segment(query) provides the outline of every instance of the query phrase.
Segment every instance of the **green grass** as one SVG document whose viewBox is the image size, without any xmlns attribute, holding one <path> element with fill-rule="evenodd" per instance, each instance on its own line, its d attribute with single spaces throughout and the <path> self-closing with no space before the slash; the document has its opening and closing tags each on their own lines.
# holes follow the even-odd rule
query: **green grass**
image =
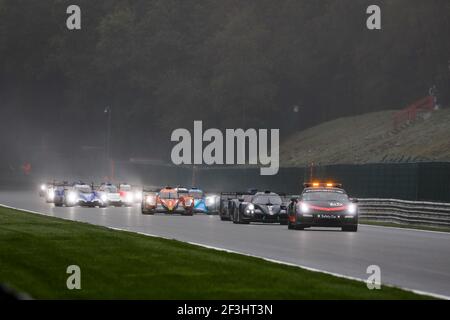
<svg viewBox="0 0 450 320">
<path fill-rule="evenodd" d="M 208 299 L 422 299 L 426 297 L 395 288 L 383 286 L 381 290 L 367 290 L 365 283 L 335 277 L 298 268 L 268 262 L 261 259 L 204 248 L 172 240 L 150 237 L 127 232 L 115 231 L 105 228 L 12 210 L 0 207 L 0 283 L 5 283 L 19 291 L 29 293 L 33 298 L 46 299 Z M 66 268 L 70 265 L 78 265 L 81 269 L 81 290 L 67 290 L 66 285 Z"/>
<path fill-rule="evenodd" d="M 433 231 L 446 232 L 450 232 L 450 228 L 444 227 L 425 226 L 417 225 L 413 225 L 389 222 L 373 221 L 361 219 L 359 221 L 360 224 L 374 225 L 377 226 L 393 227 L 400 228 L 413 229 L 422 230 Z"/>
</svg>

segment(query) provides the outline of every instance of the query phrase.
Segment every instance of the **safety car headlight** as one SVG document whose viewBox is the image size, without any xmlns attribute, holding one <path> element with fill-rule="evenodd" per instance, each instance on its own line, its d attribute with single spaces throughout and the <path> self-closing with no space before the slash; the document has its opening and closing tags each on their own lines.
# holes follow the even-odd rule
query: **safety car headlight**
<svg viewBox="0 0 450 320">
<path fill-rule="evenodd" d="M 249 204 L 247 207 L 248 210 L 254 210 L 255 208 L 253 204 Z"/>
<path fill-rule="evenodd" d="M 356 214 L 357 208 L 356 204 L 352 203 L 351 202 L 348 206 L 347 211 L 347 213 L 351 215 L 355 215 Z"/>
</svg>

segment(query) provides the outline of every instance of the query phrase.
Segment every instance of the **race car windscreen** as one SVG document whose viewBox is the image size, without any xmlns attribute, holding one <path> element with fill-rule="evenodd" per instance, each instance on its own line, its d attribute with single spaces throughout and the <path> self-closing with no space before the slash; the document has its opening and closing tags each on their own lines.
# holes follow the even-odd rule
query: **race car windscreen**
<svg viewBox="0 0 450 320">
<path fill-rule="evenodd" d="M 333 201 L 344 202 L 348 202 L 349 200 L 347 195 L 343 193 L 324 191 L 315 191 L 313 192 L 308 192 L 303 194 L 302 196 L 302 200 L 307 201 Z"/>
<path fill-rule="evenodd" d="M 86 185 L 77 185 L 79 186 L 75 186 L 75 189 L 79 191 L 79 192 L 86 193 L 90 193 L 92 190 L 90 186 Z"/>
<path fill-rule="evenodd" d="M 282 200 L 281 200 L 280 196 L 276 195 L 261 195 L 259 196 L 255 196 L 254 200 L 253 198 L 253 203 L 256 204 L 261 204 L 266 205 L 264 204 L 280 205 L 282 204 Z"/>
<path fill-rule="evenodd" d="M 110 193 L 117 193 L 117 187 L 113 186 L 108 186 L 105 188 L 105 192 L 106 191 Z"/>
<path fill-rule="evenodd" d="M 121 185 L 120 188 L 121 191 L 131 191 L 131 186 L 129 185 Z"/>
<path fill-rule="evenodd" d="M 159 196 L 160 196 L 161 199 L 178 199 L 178 193 L 174 191 L 169 191 L 171 192 L 165 191 L 167 192 L 161 192 Z"/>
<path fill-rule="evenodd" d="M 189 194 L 189 196 L 193 197 L 195 199 L 202 199 L 203 197 L 203 192 L 199 191 L 190 191 Z"/>
</svg>

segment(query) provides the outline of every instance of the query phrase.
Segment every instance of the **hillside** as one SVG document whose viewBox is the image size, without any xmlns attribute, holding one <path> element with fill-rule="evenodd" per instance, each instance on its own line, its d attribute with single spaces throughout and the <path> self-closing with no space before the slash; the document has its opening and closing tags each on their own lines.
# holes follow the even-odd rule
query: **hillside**
<svg viewBox="0 0 450 320">
<path fill-rule="evenodd" d="M 313 162 L 317 164 L 342 164 L 346 163 L 355 164 L 385 162 L 432 161 L 450 161 L 450 109 L 444 109 L 427 114 L 423 114 L 420 119 L 396 132 L 393 129 L 392 115 L 397 111 L 385 111 L 372 113 L 351 117 L 346 117 L 333 120 L 294 134 L 284 141 L 280 147 L 280 161 L 282 166 L 304 166 Z"/>
</svg>

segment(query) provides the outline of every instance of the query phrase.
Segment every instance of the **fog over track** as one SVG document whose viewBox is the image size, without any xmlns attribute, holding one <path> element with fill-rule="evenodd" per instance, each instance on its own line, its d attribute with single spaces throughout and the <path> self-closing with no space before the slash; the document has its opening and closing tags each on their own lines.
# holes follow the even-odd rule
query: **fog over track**
<svg viewBox="0 0 450 320">
<path fill-rule="evenodd" d="M 51 216 L 85 222 L 98 225 L 132 231 L 206 245 L 325 271 L 362 279 L 367 279 L 366 269 L 370 265 L 378 265 L 381 269 L 381 279 L 383 283 L 450 297 L 450 233 L 433 232 L 360 225 L 358 233 L 342 232 L 337 229 L 313 229 L 302 231 L 287 230 L 287 226 L 267 224 L 235 225 L 230 222 L 221 222 L 218 216 L 209 216 L 201 214 L 190 216 L 141 215 L 139 204 L 129 208 L 57 208 L 52 204 L 48 204 L 35 193 L 28 191 L 1 191 L 0 196 L 0 203 L 8 206 L 35 211 Z"/>
</svg>

